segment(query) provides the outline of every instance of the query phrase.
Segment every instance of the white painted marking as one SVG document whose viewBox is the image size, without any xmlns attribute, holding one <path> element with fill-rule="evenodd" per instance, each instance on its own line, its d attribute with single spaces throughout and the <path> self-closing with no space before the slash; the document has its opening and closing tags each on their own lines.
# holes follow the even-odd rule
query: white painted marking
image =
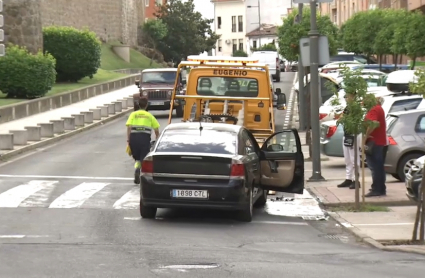
<svg viewBox="0 0 425 278">
<path fill-rule="evenodd" d="M 0 194 L 0 207 L 4 207 L 15 208 L 19 206 L 23 201 L 33 194 L 47 187 L 51 187 L 59 181 L 51 181 L 35 180 L 12 188 L 7 191 Z"/>
<path fill-rule="evenodd" d="M 47 207 L 49 199 L 52 193 L 56 187 L 58 182 L 56 181 L 45 181 L 46 185 L 40 190 L 36 192 L 23 201 L 19 206 L 20 207 Z"/>
<path fill-rule="evenodd" d="M 379 224 L 352 224 L 350 225 L 359 226 L 399 226 L 410 225 L 414 225 L 414 223 L 383 223 Z"/>
<path fill-rule="evenodd" d="M 175 269 L 179 270 L 188 269 L 207 269 L 216 268 L 219 266 L 214 264 L 208 265 L 209 264 L 203 265 L 199 264 L 201 265 L 174 265 L 162 266 L 159 268 L 170 269 Z"/>
<path fill-rule="evenodd" d="M 0 235 L 0 238 L 23 238 L 26 236 L 24 235 Z"/>
<path fill-rule="evenodd" d="M 33 178 L 60 179 L 79 179 L 98 180 L 133 180 L 133 178 L 115 177 L 97 177 L 77 176 L 53 176 L 35 175 L 0 175 L 0 178 Z"/>
<path fill-rule="evenodd" d="M 47 238 L 50 236 L 46 235 L 27 235 L 24 237 L 29 238 Z"/>
<path fill-rule="evenodd" d="M 250 223 L 257 224 L 267 224 L 284 225 L 298 225 L 296 226 L 308 225 L 307 223 L 301 222 L 293 222 L 275 221 L 253 221 Z"/>
<path fill-rule="evenodd" d="M 129 191 L 125 194 L 118 200 L 114 203 L 113 208 L 116 209 L 135 209 L 139 207 L 140 201 L 140 189 L 139 187 L 135 187 Z"/>
<path fill-rule="evenodd" d="M 52 202 L 49 208 L 75 208 L 80 206 L 93 195 L 97 192 L 104 188 L 104 187 L 110 183 L 100 183 L 95 182 L 91 183 L 83 183 L 69 190 L 60 196 Z"/>
<path fill-rule="evenodd" d="M 353 227 L 354 226 L 349 223 L 341 223 L 344 227 L 349 228 Z"/>
<path fill-rule="evenodd" d="M 140 217 L 124 217 L 124 220 L 128 220 L 137 221 L 143 219 Z"/>
</svg>

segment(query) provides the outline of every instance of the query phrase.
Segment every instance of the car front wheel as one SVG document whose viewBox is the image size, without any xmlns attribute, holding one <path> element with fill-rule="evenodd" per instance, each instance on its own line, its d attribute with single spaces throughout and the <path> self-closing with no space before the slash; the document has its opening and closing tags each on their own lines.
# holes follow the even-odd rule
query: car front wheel
<svg viewBox="0 0 425 278">
<path fill-rule="evenodd" d="M 418 158 L 424 155 L 420 153 L 411 153 L 413 154 L 409 154 L 403 157 L 402 158 L 399 163 L 397 169 L 397 174 L 399 178 L 400 181 L 404 182 L 405 180 L 405 176 L 409 171 L 410 169 L 414 164 L 417 158 Z"/>
</svg>

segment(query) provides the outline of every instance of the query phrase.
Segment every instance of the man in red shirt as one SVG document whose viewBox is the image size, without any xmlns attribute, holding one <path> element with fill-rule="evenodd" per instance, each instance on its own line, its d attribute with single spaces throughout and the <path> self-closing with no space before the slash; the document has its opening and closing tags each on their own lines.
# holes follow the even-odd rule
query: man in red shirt
<svg viewBox="0 0 425 278">
<path fill-rule="evenodd" d="M 365 115 L 365 121 L 370 121 L 374 122 L 374 127 L 369 127 L 366 133 L 366 142 L 373 142 L 372 153 L 370 154 L 366 154 L 366 159 L 368 166 L 371 170 L 372 176 L 372 187 L 369 193 L 364 196 L 368 197 L 381 196 L 386 195 L 386 173 L 384 167 L 384 151 L 387 144 L 385 113 L 379 102 L 378 104 L 371 108 L 369 112 Z"/>
</svg>

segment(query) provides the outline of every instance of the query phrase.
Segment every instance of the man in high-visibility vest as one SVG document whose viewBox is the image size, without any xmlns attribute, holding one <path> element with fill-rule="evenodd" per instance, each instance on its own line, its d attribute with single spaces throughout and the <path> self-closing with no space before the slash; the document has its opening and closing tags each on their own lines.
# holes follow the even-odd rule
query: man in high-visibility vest
<svg viewBox="0 0 425 278">
<path fill-rule="evenodd" d="M 157 140 L 159 136 L 159 128 L 160 126 L 156 118 L 150 113 L 146 111 L 147 106 L 148 102 L 147 98 L 141 97 L 138 104 L 140 109 L 131 113 L 126 123 L 127 129 L 127 141 L 130 147 L 132 155 L 136 162 L 135 165 L 135 174 L 134 183 L 139 185 L 140 181 L 140 174 L 141 162 L 150 151 L 151 133 L 153 130 Z"/>
</svg>

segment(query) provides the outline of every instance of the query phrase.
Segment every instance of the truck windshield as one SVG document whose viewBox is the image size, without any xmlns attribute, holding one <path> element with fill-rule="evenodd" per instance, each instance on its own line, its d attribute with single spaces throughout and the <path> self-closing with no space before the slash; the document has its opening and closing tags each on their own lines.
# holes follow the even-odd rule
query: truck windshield
<svg viewBox="0 0 425 278">
<path fill-rule="evenodd" d="M 176 77 L 176 72 L 168 71 L 170 72 L 148 72 L 142 73 L 142 83 L 161 83 L 174 84 Z"/>
<path fill-rule="evenodd" d="M 197 81 L 197 94 L 205 96 L 218 96 L 241 97 L 258 97 L 258 80 L 253 78 L 231 77 L 199 77 Z"/>
</svg>

